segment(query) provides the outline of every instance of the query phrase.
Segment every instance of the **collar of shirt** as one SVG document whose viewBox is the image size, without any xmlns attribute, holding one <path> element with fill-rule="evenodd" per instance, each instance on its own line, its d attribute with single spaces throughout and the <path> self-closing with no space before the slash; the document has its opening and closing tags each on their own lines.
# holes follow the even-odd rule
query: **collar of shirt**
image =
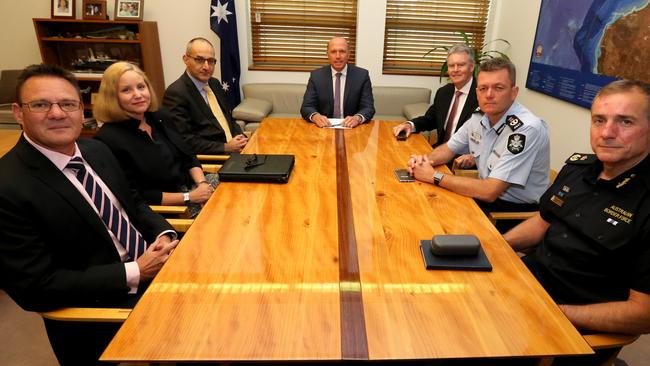
<svg viewBox="0 0 650 366">
<path fill-rule="evenodd" d="M 484 114 L 480 122 L 482 126 L 486 129 L 493 129 L 497 132 L 506 121 L 507 116 L 517 114 L 512 111 L 519 109 L 519 104 L 516 100 L 512 104 L 505 112 L 494 126 L 490 126 L 490 122 L 488 116 Z"/>
<path fill-rule="evenodd" d="M 472 84 L 473 82 L 473 78 L 472 76 L 461 89 L 456 89 L 456 91 L 461 91 L 463 94 L 463 96 L 467 96 L 470 93 Z"/>
<path fill-rule="evenodd" d="M 83 159 L 78 148 L 77 144 L 75 142 L 75 151 L 73 155 L 74 156 L 70 156 L 48 149 L 37 144 L 33 141 L 25 134 L 23 133 L 26 140 L 29 143 L 40 152 L 54 164 L 59 170 L 63 171 L 72 158 L 76 157 L 80 157 Z"/>
<path fill-rule="evenodd" d="M 186 73 L 195 86 L 206 102 L 207 104 L 207 95 L 204 89 L 205 86 L 210 84 L 207 82 L 203 82 L 193 77 L 190 73 L 186 71 Z"/>
<path fill-rule="evenodd" d="M 600 160 L 596 160 L 589 168 L 588 172 L 584 177 L 585 180 L 592 185 L 600 183 L 607 187 L 614 188 L 619 188 L 627 185 L 630 179 L 635 180 L 640 179 L 646 187 L 650 190 L 650 154 L 646 158 L 633 167 L 610 180 L 602 180 L 598 178 L 603 169 L 603 164 Z"/>
<path fill-rule="evenodd" d="M 345 77 L 347 76 L 347 72 L 348 66 L 347 63 L 342 70 L 339 72 L 341 73 L 343 77 Z M 336 75 L 339 71 L 337 71 L 332 67 L 330 66 L 332 78 L 335 79 Z"/>
</svg>

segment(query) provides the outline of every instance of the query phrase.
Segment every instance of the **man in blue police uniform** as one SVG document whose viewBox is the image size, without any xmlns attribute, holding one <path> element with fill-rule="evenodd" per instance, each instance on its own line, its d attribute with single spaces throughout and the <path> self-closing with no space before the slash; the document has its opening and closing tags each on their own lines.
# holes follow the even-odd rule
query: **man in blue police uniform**
<svg viewBox="0 0 650 366">
<path fill-rule="evenodd" d="M 474 198 L 485 211 L 534 211 L 538 209 L 539 198 L 549 185 L 549 142 L 546 124 L 515 100 L 518 93 L 514 65 L 507 59 L 495 58 L 484 62 L 480 65 L 477 80 L 477 95 L 481 114 L 477 112 L 445 143 L 437 147 L 428 155 L 413 155 L 408 162 L 408 168 L 417 180 L 434 184 L 454 192 Z M 466 165 L 468 160 L 475 160 L 479 173 L 479 179 L 449 175 L 438 171 L 433 167 L 449 162 L 454 156 L 470 153 L 457 159 L 461 166 Z"/>
<path fill-rule="evenodd" d="M 524 257 L 524 261 L 574 325 L 581 330 L 636 334 L 650 333 L 650 85 L 640 82 L 621 80 L 605 86 L 594 99 L 591 110 L 590 144 L 596 155 L 574 154 L 569 158 L 554 183 L 542 197 L 538 214 L 506 233 L 504 237 L 516 251 L 538 246 L 534 253 Z"/>
</svg>

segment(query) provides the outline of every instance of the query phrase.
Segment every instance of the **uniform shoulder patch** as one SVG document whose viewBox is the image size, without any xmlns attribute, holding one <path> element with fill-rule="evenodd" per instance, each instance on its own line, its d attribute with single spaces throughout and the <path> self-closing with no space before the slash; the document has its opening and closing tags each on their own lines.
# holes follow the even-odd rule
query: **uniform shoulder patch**
<svg viewBox="0 0 650 366">
<path fill-rule="evenodd" d="M 506 124 L 511 128 L 513 132 L 515 131 L 523 125 L 523 122 L 515 115 L 508 115 L 506 118 Z"/>
<path fill-rule="evenodd" d="M 581 165 L 586 165 L 591 164 L 595 162 L 597 158 L 595 154 L 594 154 L 573 153 L 565 162 L 566 164 Z"/>
<path fill-rule="evenodd" d="M 513 154 L 517 154 L 523 151 L 525 147 L 525 144 L 526 136 L 520 133 L 512 133 L 508 138 L 507 147 L 508 151 L 512 153 Z"/>
</svg>

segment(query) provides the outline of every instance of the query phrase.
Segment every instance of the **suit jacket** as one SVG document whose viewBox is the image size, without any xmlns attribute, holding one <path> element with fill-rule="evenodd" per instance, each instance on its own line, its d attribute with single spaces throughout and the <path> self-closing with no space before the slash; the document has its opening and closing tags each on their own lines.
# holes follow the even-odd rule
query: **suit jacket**
<svg viewBox="0 0 650 366">
<path fill-rule="evenodd" d="M 21 137 L 16 145 L 0 161 L 0 171 L 6 172 L 0 184 L 0 277 L 3 288 L 24 310 L 39 311 L 68 306 L 116 306 L 121 300 L 128 301 L 125 269 L 104 224 L 98 215 L 75 187 L 51 161 Z M 141 233 L 148 243 L 152 243 L 161 232 L 173 229 L 162 217 L 152 212 L 140 197 L 133 197 L 128 183 L 115 158 L 104 144 L 96 140 L 80 139 L 78 145 L 82 155 L 111 190 L 122 205 L 133 224 Z"/>
<path fill-rule="evenodd" d="M 412 119 L 417 131 L 424 131 L 437 130 L 438 137 L 438 141 L 435 146 L 442 144 L 444 139 L 446 118 L 455 93 L 455 87 L 453 83 L 448 83 L 438 89 L 435 95 L 433 104 L 430 106 L 425 115 Z M 478 107 L 478 103 L 476 93 L 476 78 L 474 78 L 464 105 L 460 113 L 457 125 L 454 131 L 455 132 L 470 118 L 472 114 Z"/>
<path fill-rule="evenodd" d="M 166 89 L 163 101 L 163 105 L 170 111 L 171 118 L 187 144 L 195 154 L 223 154 L 226 141 L 225 132 L 187 73 L 183 73 L 179 78 Z M 227 119 L 232 135 L 242 134 L 242 130 L 232 117 L 232 108 L 229 104 L 226 96 L 222 90 L 221 84 L 216 78 L 212 78 L 207 82 L 215 95 L 224 115 Z"/>
<path fill-rule="evenodd" d="M 371 82 L 367 70 L 352 65 L 348 65 L 344 92 L 343 109 L 344 117 L 359 114 L 363 115 L 366 122 L 371 120 L 375 113 Z M 303 118 L 308 121 L 311 114 L 317 112 L 329 118 L 333 117 L 334 107 L 334 95 L 331 70 L 331 66 L 328 65 L 311 72 L 300 111 Z"/>
<path fill-rule="evenodd" d="M 189 173 L 190 168 L 202 166 L 189 147 L 185 143 L 167 114 L 164 110 L 145 113 L 147 122 L 151 126 L 155 142 L 150 138 L 146 132 L 139 130 L 140 121 L 133 119 L 119 122 L 105 123 L 94 137 L 107 145 L 120 163 L 133 189 L 143 196 L 147 203 L 157 205 L 161 204 L 163 192 L 180 192 L 182 185 L 189 187 L 194 183 Z"/>
</svg>

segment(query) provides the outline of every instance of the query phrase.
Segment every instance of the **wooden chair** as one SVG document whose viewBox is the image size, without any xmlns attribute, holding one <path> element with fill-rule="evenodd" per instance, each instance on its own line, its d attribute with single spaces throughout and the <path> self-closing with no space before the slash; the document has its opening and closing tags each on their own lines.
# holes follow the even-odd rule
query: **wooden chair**
<svg viewBox="0 0 650 366">
<path fill-rule="evenodd" d="M 533 216 L 539 212 L 537 211 L 530 212 L 490 212 L 488 216 L 493 225 L 500 220 L 516 220 L 523 221 Z M 554 182 L 558 174 L 558 172 L 551 168 L 550 173 L 550 185 Z"/>
<path fill-rule="evenodd" d="M 601 350 L 611 350 L 611 354 L 609 356 L 600 366 L 612 366 L 617 356 L 623 347 L 632 343 L 640 337 L 639 335 L 631 335 L 608 333 L 599 333 L 597 334 L 591 334 L 583 335 L 583 337 L 592 348 L 594 351 Z"/>
<path fill-rule="evenodd" d="M 74 308 L 62 308 L 50 311 L 38 313 L 44 318 L 57 321 L 90 322 L 107 322 L 120 323 L 124 322 L 132 310 L 127 308 Z"/>
</svg>

